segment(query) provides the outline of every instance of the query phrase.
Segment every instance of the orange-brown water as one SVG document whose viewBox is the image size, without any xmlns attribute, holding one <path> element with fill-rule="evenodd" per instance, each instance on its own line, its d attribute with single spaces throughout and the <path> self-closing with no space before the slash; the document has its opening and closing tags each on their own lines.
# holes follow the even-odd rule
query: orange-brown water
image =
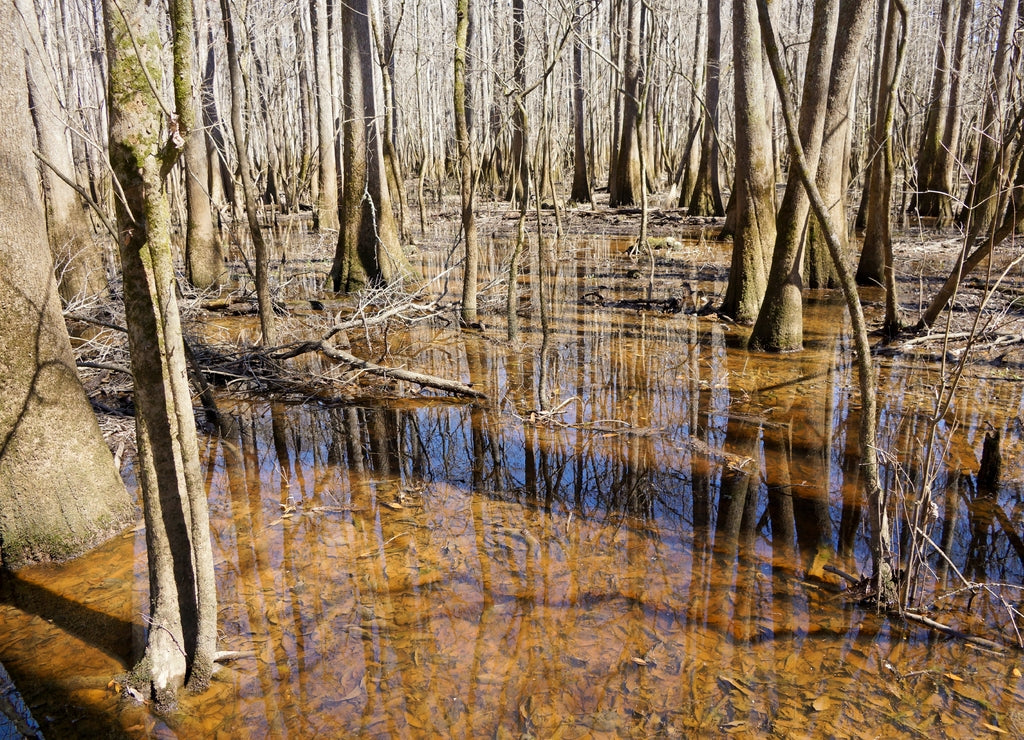
<svg viewBox="0 0 1024 740">
<path fill-rule="evenodd" d="M 144 639 L 147 602 L 144 534 L 137 529 L 70 564 L 26 569 L 0 583 L 0 655 L 42 723 L 58 736 L 269 737 L 920 737 L 1024 734 L 1024 662 L 1019 653 L 999 655 L 876 615 L 836 597 L 822 563 L 860 574 L 869 567 L 865 512 L 858 493 L 857 396 L 843 311 L 831 298 L 808 301 L 806 351 L 787 356 L 752 355 L 741 348 L 745 330 L 714 319 L 641 310 L 621 301 L 644 294 L 645 278 L 628 277 L 633 263 L 612 250 L 592 254 L 557 280 L 545 338 L 535 300 L 526 310 L 521 343 L 506 343 L 500 316 L 481 334 L 436 324 L 388 337 L 388 362 L 471 382 L 489 395 L 483 403 L 438 401 L 436 396 L 352 405 L 233 402 L 225 407 L 236 423 L 203 441 L 219 590 L 221 648 L 246 653 L 220 669 L 209 692 L 186 699 L 179 715 L 158 720 L 144 708 L 119 708 L 114 675 L 130 666 Z M 994 374 L 972 378 L 938 428 L 943 450 L 933 478 L 941 510 L 934 536 L 951 527 L 950 559 L 968 578 L 1021 585 L 1024 553 L 1014 548 L 1022 511 L 1021 383 Z M 940 369 L 924 362 L 880 358 L 882 442 L 889 488 L 911 490 Z M 942 599 L 935 616 L 980 633 L 1013 639 L 1010 612 L 995 598 Z M 1004 485 L 996 498 L 1001 515 L 970 505 L 982 436 L 989 426 L 1003 431 Z M 688 260 L 664 258 L 659 285 L 722 291 Z M 925 598 L 958 586 L 949 567 Z M 998 589 L 1010 604 L 1020 604 L 1020 591 Z"/>
</svg>

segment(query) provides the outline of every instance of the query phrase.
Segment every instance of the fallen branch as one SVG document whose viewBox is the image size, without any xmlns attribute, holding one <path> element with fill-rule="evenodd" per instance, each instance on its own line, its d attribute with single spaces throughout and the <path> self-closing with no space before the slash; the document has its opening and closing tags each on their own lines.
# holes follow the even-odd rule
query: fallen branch
<svg viewBox="0 0 1024 740">
<path fill-rule="evenodd" d="M 327 340 L 301 342 L 284 351 L 270 354 L 269 357 L 274 360 L 282 360 L 289 359 L 312 352 L 318 352 L 333 360 L 344 363 L 360 370 L 383 377 L 404 381 L 458 395 L 482 399 L 486 398 L 486 394 L 460 382 L 403 369 L 386 367 L 360 358 L 340 348 L 330 344 Z"/>
</svg>

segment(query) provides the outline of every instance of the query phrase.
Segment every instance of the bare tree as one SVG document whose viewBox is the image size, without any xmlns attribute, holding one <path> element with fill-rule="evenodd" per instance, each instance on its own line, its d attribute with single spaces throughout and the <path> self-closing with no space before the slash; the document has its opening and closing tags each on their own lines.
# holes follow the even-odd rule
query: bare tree
<svg viewBox="0 0 1024 740">
<path fill-rule="evenodd" d="M 200 472 L 197 439 L 175 290 L 165 179 L 178 154 L 173 138 L 165 144 L 159 138 L 166 109 L 158 98 L 157 78 L 160 58 L 158 6 L 141 0 L 107 0 L 104 4 L 109 72 L 110 161 L 124 198 L 116 201 L 126 318 L 135 390 L 136 424 L 150 579 L 150 627 L 144 656 L 134 675 L 163 709 L 174 704 L 178 692 L 186 682 L 195 690 L 205 687 L 212 673 L 216 642 L 217 608 L 206 493 Z"/>
</svg>

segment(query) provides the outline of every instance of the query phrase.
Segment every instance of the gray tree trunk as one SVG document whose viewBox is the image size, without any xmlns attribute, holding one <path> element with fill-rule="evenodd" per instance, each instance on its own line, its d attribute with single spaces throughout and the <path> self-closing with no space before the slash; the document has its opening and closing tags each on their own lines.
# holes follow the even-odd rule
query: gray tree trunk
<svg viewBox="0 0 1024 740">
<path fill-rule="evenodd" d="M 46 238 L 44 215 L 39 194 L 36 163 L 32 155 L 32 132 L 23 55 L 14 51 L 20 48 L 13 2 L 0 7 L 0 47 L 9 51 L 0 57 L 0 157 L 4 174 L 0 181 L 0 344 L 3 348 L 0 378 L 0 566 L 14 568 L 33 560 L 58 560 L 75 557 L 123 527 L 133 515 L 132 505 L 78 378 L 58 295 Z"/>
<path fill-rule="evenodd" d="M 314 207 L 314 224 L 317 229 L 339 230 L 338 199 L 338 173 L 336 155 L 335 115 L 330 72 L 327 0 L 313 0 L 311 7 L 313 50 L 314 87 L 317 104 L 317 134 L 319 158 L 318 179 L 318 197 Z"/>
<path fill-rule="evenodd" d="M 89 299 L 107 292 L 107 278 L 101 245 L 93 240 L 91 224 L 80 196 L 63 178 L 75 180 L 75 168 L 67 136 L 66 114 L 60 101 L 52 70 L 48 73 L 41 34 L 35 9 L 31 0 L 16 0 L 18 14 L 23 22 L 25 58 L 30 103 L 35 124 L 39 152 L 48 163 L 42 165 L 41 171 L 46 210 L 46 230 L 53 262 L 58 280 L 61 299 L 66 303 Z"/>
</svg>

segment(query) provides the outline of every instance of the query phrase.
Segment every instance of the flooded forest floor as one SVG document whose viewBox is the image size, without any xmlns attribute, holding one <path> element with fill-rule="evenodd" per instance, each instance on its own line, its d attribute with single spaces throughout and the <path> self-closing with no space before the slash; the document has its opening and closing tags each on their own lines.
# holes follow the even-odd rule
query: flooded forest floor
<svg viewBox="0 0 1024 740">
<path fill-rule="evenodd" d="M 144 645 L 148 587 L 143 524 L 71 563 L 0 574 L 0 656 L 47 735 L 67 737 L 714 737 L 974 737 L 1024 734 L 1024 665 L 1019 648 L 1024 560 L 1024 274 L 1018 265 L 987 298 L 985 275 L 969 276 L 950 313 L 949 338 L 912 336 L 885 346 L 873 335 L 880 392 L 880 453 L 902 557 L 912 545 L 906 515 L 923 489 L 933 496 L 923 527 L 931 541 L 914 606 L 962 634 L 950 635 L 868 609 L 846 593 L 838 569 L 859 578 L 871 567 L 856 432 L 860 408 L 848 320 L 839 293 L 809 290 L 805 296 L 805 351 L 781 356 L 747 352 L 747 330 L 714 313 L 724 294 L 731 245 L 715 240 L 721 223 L 663 209 L 651 212 L 652 251 L 632 254 L 640 213 L 589 207 L 526 216 L 530 250 L 518 281 L 519 338 L 506 338 L 507 263 L 519 218 L 505 203 L 481 206 L 481 324 L 460 329 L 456 303 L 461 287 L 458 205 L 433 203 L 424 234 L 412 216 L 413 259 L 427 279 L 413 298 L 382 290 L 356 299 L 324 293 L 336 237 L 308 233 L 308 220 L 281 216 L 270 229 L 282 337 L 315 340 L 352 316 L 368 320 L 343 336 L 349 352 L 371 362 L 467 383 L 487 397 L 476 401 L 355 369 L 315 353 L 276 363 L 255 347 L 259 329 L 241 239 L 231 237 L 233 285 L 224 295 L 182 295 L 188 338 L 213 387 L 222 421 L 210 425 L 197 406 L 218 581 L 221 648 L 242 656 L 220 668 L 210 689 L 167 718 L 124 702 L 117 681 Z M 897 236 L 899 285 L 906 321 L 911 324 L 949 272 L 961 244 L 956 234 L 913 228 Z M 128 483 L 134 488 L 130 377 L 95 366 L 82 374 Z M 120 337 L 95 322 L 122 323 L 114 305 L 76 308 L 79 352 L 96 365 L 128 365 Z M 997 431 L 1001 440 L 1001 475 L 995 487 L 978 484 L 983 439 Z M 862 289 L 870 324 L 880 326 L 883 294 Z M 980 330 L 967 355 L 964 337 L 985 299 Z M 997 250 L 993 276 L 1015 256 L 1007 245 Z M 947 409 L 943 402 L 960 366 L 963 375 Z M 394 309 L 394 319 L 373 326 L 373 314 Z M 969 633 L 995 642 L 984 647 L 962 638 Z"/>
</svg>

